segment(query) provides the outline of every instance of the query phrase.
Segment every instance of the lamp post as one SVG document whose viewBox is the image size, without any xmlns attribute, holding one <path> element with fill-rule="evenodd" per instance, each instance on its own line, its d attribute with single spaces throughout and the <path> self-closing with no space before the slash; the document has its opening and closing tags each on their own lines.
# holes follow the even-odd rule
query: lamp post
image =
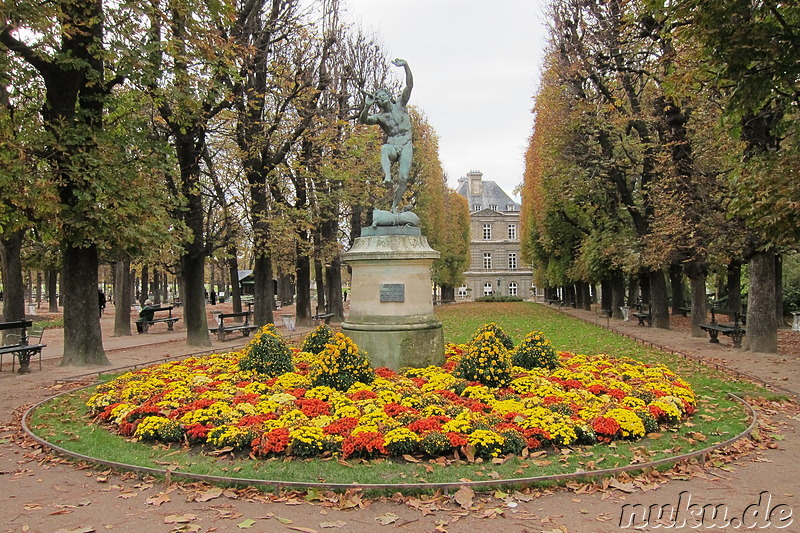
<svg viewBox="0 0 800 533">
<path fill-rule="evenodd" d="M 497 284 L 498 296 L 502 296 L 502 288 L 501 281 L 502 281 L 500 277 L 498 277 L 497 280 Z"/>
</svg>

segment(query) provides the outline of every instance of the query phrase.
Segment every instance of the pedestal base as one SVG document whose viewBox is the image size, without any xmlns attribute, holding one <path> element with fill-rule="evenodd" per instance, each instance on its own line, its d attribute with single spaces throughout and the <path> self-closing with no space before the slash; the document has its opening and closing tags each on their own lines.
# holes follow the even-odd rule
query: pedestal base
<svg viewBox="0 0 800 533">
<path fill-rule="evenodd" d="M 346 322 L 341 325 L 343 333 L 352 339 L 359 348 L 367 352 L 373 367 L 386 367 L 396 370 L 405 367 L 424 367 L 430 365 L 441 366 L 444 362 L 444 342 L 442 324 L 436 320 L 427 323 L 405 324 L 354 324 Z"/>
<path fill-rule="evenodd" d="M 367 352 L 374 368 L 384 366 L 397 370 L 403 367 L 421 367 L 444 364 L 444 343 L 441 323 L 434 317 L 430 266 L 439 254 L 429 246 L 425 237 L 418 235 L 367 235 L 362 234 L 349 251 L 342 254 L 342 258 L 352 268 L 351 303 L 349 318 L 342 326 L 343 333 L 352 339 L 359 348 Z"/>
</svg>

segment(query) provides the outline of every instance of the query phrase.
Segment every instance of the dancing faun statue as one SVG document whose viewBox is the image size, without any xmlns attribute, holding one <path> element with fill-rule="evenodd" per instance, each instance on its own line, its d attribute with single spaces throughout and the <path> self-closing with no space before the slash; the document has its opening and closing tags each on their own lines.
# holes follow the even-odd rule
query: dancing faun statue
<svg viewBox="0 0 800 533">
<path fill-rule="evenodd" d="M 399 99 L 395 100 L 387 90 L 382 88 L 372 93 L 362 91 L 365 96 L 364 106 L 359 117 L 362 123 L 370 125 L 380 125 L 386 136 L 386 140 L 381 149 L 381 166 L 384 173 L 384 184 L 395 184 L 392 203 L 392 213 L 396 213 L 406 191 L 413 157 L 411 123 L 408 112 L 407 106 L 413 86 L 413 77 L 408 63 L 402 59 L 395 59 L 392 63 L 396 66 L 404 68 L 406 84 Z M 398 168 L 397 179 L 392 179 L 392 163 L 397 163 Z M 376 103 L 380 110 L 374 114 L 370 115 L 369 110 Z"/>
</svg>

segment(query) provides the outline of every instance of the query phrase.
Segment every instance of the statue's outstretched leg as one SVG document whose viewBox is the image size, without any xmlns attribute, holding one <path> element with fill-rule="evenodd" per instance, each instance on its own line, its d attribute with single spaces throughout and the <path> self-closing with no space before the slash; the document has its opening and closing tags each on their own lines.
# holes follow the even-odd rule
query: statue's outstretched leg
<svg viewBox="0 0 800 533">
<path fill-rule="evenodd" d="M 381 149 L 381 166 L 384 173 L 384 177 L 383 184 L 392 183 L 391 172 L 391 166 L 392 162 L 391 157 L 394 151 L 394 147 L 388 144 L 384 144 Z"/>
<path fill-rule="evenodd" d="M 410 173 L 413 156 L 413 150 L 411 142 L 409 142 L 403 146 L 399 156 L 397 189 L 396 187 L 393 203 L 392 212 L 397 213 L 398 207 L 402 201 L 407 189 L 408 180 Z"/>
</svg>

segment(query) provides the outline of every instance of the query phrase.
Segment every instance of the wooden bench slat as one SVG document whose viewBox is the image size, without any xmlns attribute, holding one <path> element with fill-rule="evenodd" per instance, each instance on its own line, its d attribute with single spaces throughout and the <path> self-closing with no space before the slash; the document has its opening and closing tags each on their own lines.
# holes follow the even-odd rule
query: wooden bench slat
<svg viewBox="0 0 800 533">
<path fill-rule="evenodd" d="M 224 341 L 227 333 L 237 331 L 241 331 L 243 337 L 248 337 L 251 331 L 259 329 L 258 326 L 249 324 L 249 318 L 253 312 L 247 311 L 242 312 L 228 313 L 217 313 L 216 316 L 218 323 L 218 328 L 209 328 L 209 331 L 216 334 L 219 341 Z M 226 326 L 223 321 L 227 318 L 237 318 L 242 316 L 244 319 L 244 324 L 230 325 Z"/>
<path fill-rule="evenodd" d="M 31 357 L 38 353 L 40 371 L 42 367 L 42 355 L 41 351 L 46 345 L 39 343 L 32 344 L 28 342 L 29 336 L 27 332 L 28 328 L 39 330 L 32 333 L 33 337 L 40 341 L 44 332 L 44 328 L 33 328 L 33 321 L 26 319 L 16 321 L 0 322 L 0 330 L 6 331 L 11 330 L 20 330 L 19 335 L 9 334 L 5 340 L 8 343 L 8 336 L 18 337 L 18 340 L 12 344 L 4 346 L 0 346 L 0 371 L 2 366 L 2 356 L 6 354 L 12 354 L 12 372 L 16 361 L 19 360 L 19 368 L 18 373 L 26 373 L 30 372 L 29 365 Z"/>
</svg>

